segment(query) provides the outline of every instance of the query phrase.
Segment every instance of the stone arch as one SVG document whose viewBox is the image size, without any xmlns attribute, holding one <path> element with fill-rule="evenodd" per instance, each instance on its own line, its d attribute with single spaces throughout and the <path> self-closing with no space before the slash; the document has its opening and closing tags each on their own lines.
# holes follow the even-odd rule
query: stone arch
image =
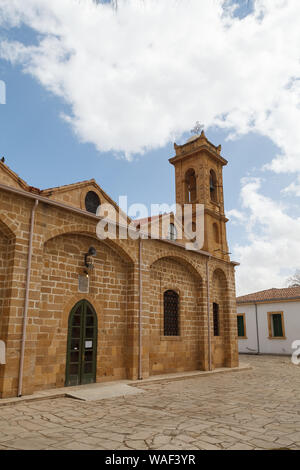
<svg viewBox="0 0 300 470">
<path fill-rule="evenodd" d="M 157 256 L 153 259 L 152 259 L 149 265 L 150 268 L 159 260 L 167 258 L 172 259 L 182 264 L 197 278 L 201 281 L 201 284 L 203 281 L 202 274 L 201 274 L 191 260 L 187 259 L 189 258 L 178 254 L 174 254 L 174 252 L 170 252 L 166 251 L 166 252 L 155 255 Z"/>
<path fill-rule="evenodd" d="M 212 332 L 213 336 L 212 348 L 213 362 L 215 367 L 222 367 L 226 365 L 226 345 L 228 337 L 229 318 L 228 283 L 226 273 L 220 267 L 216 267 L 213 271 L 211 277 L 210 311 L 212 312 L 211 319 Z M 216 330 L 219 331 L 217 335 L 214 334 Z"/>
<path fill-rule="evenodd" d="M 64 227 L 63 233 L 51 232 L 52 236 L 44 243 L 43 264 L 40 289 L 41 297 L 39 315 L 42 327 L 47 326 L 48 318 L 51 318 L 51 330 L 47 328 L 47 338 L 39 334 L 36 341 L 40 342 L 37 355 L 37 368 L 47 366 L 49 370 L 44 386 L 63 386 L 65 378 L 65 368 L 68 325 L 68 317 L 71 309 L 79 301 L 84 299 L 91 303 L 98 315 L 98 329 L 100 333 L 97 352 L 101 358 L 97 363 L 97 377 L 107 376 L 125 378 L 126 349 L 128 272 L 132 269 L 127 261 L 129 257 L 122 256 L 101 240 L 96 237 L 95 232 L 84 230 L 82 226 L 71 232 Z M 94 269 L 89 272 L 89 293 L 79 292 L 79 276 L 84 275 L 84 255 L 91 245 L 97 249 L 97 254 L 93 261 Z M 113 357 L 108 354 L 106 348 L 109 340 L 119 353 Z M 36 382 L 37 388 L 42 385 L 37 377 Z M 112 310 L 115 315 L 112 321 Z"/>
<path fill-rule="evenodd" d="M 64 227 L 58 228 L 53 229 L 48 231 L 44 239 L 44 245 L 50 240 L 59 236 L 71 234 L 78 235 L 88 236 L 100 242 L 105 244 L 118 254 L 125 262 L 132 264 L 134 263 L 134 259 L 132 257 L 124 247 L 116 240 L 107 239 L 105 240 L 101 240 L 97 237 L 95 228 L 94 224 L 93 226 L 78 224 L 73 224 Z"/>
<path fill-rule="evenodd" d="M 204 342 L 205 330 L 204 326 L 206 313 L 202 277 L 192 264 L 183 257 L 172 254 L 159 255 L 150 265 L 148 288 L 146 293 L 149 313 L 149 323 L 150 347 L 149 354 L 150 374 L 165 373 L 186 370 L 205 369 L 205 351 Z M 176 317 L 177 335 L 165 335 L 166 306 L 164 300 L 166 291 L 175 292 L 178 296 L 178 303 Z"/>
<path fill-rule="evenodd" d="M 16 238 L 18 227 L 16 223 L 11 221 L 5 214 L 1 214 L 0 223 L 0 232 L 2 232 L 8 240 L 9 239 Z"/>
<path fill-rule="evenodd" d="M 205 300 L 204 280 L 202 276 L 193 264 L 188 260 L 184 257 L 172 254 L 165 254 L 165 255 L 158 257 L 151 263 L 150 268 L 150 272 L 153 267 L 155 267 L 155 264 L 161 261 L 165 260 L 169 260 L 174 261 L 180 265 L 191 274 L 197 287 L 198 296 L 197 300 L 197 304 L 201 306 Z M 181 297 L 183 293 L 183 289 L 179 286 L 175 289 L 171 282 L 168 281 L 164 286 L 165 289 L 175 290 Z"/>
<path fill-rule="evenodd" d="M 43 340 L 43 344 L 40 344 L 39 348 L 41 351 L 36 365 L 35 376 L 37 375 L 37 369 L 42 364 L 51 368 L 54 362 L 58 359 L 56 366 L 59 365 L 58 372 L 52 373 L 51 386 L 54 387 L 60 387 L 64 386 L 65 378 L 66 356 L 67 351 L 68 325 L 69 316 L 72 309 L 76 304 L 82 300 L 87 300 L 93 307 L 97 315 L 98 329 L 102 328 L 102 324 L 103 320 L 101 314 L 103 312 L 104 308 L 102 300 L 89 293 L 77 293 L 71 296 L 67 296 L 61 307 L 59 318 L 57 318 L 57 324 L 52 326 L 54 334 L 49 334 L 48 338 Z M 40 313 L 40 319 L 44 322 L 44 309 L 42 305 Z M 46 384 L 38 382 L 40 381 L 36 378 L 35 387 L 41 387 Z M 49 355 L 49 351 L 53 351 L 51 356 Z"/>
<path fill-rule="evenodd" d="M 116 241 L 109 239 L 103 240 L 99 240 L 98 238 L 96 239 L 109 247 L 119 255 L 123 260 L 129 264 L 133 265 L 135 261 L 131 254 L 129 254 L 127 250 L 119 243 Z"/>
<path fill-rule="evenodd" d="M 6 337 L 7 333 L 8 324 L 7 320 L 4 320 L 4 316 L 8 315 L 9 311 L 9 304 L 11 296 L 11 288 L 13 280 L 13 274 L 16 240 L 16 226 L 5 216 L 1 215 L 0 226 L 0 338 Z"/>
<path fill-rule="evenodd" d="M 52 229 L 49 230 L 45 235 L 44 239 L 44 243 L 45 243 L 51 239 L 61 235 L 70 234 L 72 233 L 77 234 L 89 234 L 95 237 L 96 237 L 95 226 L 93 225 L 89 226 L 88 224 L 71 224 L 64 226 L 60 227 L 56 227 Z"/>
<path fill-rule="evenodd" d="M 218 267 L 216 268 L 215 268 L 212 274 L 212 282 L 213 284 L 214 280 L 218 280 L 222 288 L 226 290 L 224 291 L 227 291 L 227 287 L 228 285 L 226 273 L 219 267 Z"/>
</svg>

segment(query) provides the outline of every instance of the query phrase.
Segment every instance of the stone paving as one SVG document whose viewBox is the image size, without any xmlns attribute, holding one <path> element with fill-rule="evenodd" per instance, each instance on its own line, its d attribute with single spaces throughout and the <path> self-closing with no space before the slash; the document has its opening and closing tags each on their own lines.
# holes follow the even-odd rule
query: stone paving
<svg viewBox="0 0 300 470">
<path fill-rule="evenodd" d="M 267 356 L 241 356 L 241 362 L 249 363 L 254 370 L 201 377 L 172 382 L 140 384 L 145 393 L 133 396 L 120 397 L 93 402 L 85 402 L 68 398 L 61 398 L 21 403 L 0 407 L 0 449 L 102 449 L 117 450 L 156 449 L 160 450 L 229 449 L 276 449 L 281 448 L 300 449 L 300 367 L 292 364 L 290 358 Z"/>
</svg>

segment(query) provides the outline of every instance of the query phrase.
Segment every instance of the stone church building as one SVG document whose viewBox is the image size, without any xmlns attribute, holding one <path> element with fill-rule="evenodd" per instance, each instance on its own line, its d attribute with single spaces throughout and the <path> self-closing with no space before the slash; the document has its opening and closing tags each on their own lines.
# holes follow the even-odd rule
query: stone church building
<svg viewBox="0 0 300 470">
<path fill-rule="evenodd" d="M 179 205 L 200 203 L 204 205 L 205 236 L 202 250 L 190 251 L 185 248 L 184 237 L 177 238 L 175 223 L 170 224 L 170 236 L 166 239 L 130 239 L 100 240 L 96 235 L 96 228 L 99 218 L 96 214 L 98 205 L 109 203 L 118 211 L 118 207 L 93 179 L 74 184 L 43 190 L 30 186 L 8 167 L 4 162 L 0 162 L 0 398 L 31 394 L 42 389 L 124 379 L 141 379 L 158 374 L 238 366 L 238 358 L 235 289 L 235 263 L 230 261 L 226 237 L 226 219 L 224 209 L 222 169 L 228 163 L 221 155 L 221 148 L 210 143 L 203 133 L 174 148 L 176 153 L 169 161 L 175 167 L 176 201 Z M 135 221 L 138 228 L 149 221 Z"/>
</svg>

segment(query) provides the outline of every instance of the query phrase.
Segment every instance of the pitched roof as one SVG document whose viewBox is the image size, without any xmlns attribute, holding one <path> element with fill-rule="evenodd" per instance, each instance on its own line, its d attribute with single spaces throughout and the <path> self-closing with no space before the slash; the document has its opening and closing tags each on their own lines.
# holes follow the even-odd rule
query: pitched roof
<svg viewBox="0 0 300 470">
<path fill-rule="evenodd" d="M 91 185 L 98 189 L 103 196 L 106 200 L 108 202 L 127 219 L 128 223 L 131 223 L 131 218 L 121 210 L 117 204 L 97 183 L 94 178 L 91 179 L 64 185 L 45 189 L 40 189 L 30 185 L 25 181 L 16 173 L 8 167 L 9 166 L 0 160 L 0 169 L 3 169 L 7 175 L 9 175 L 23 190 L 40 195 L 44 197 L 50 197 L 54 193 L 58 193 L 65 192 L 76 189 L 86 186 Z"/>
<path fill-rule="evenodd" d="M 2 168 L 6 174 L 12 178 L 22 189 L 29 191 L 31 191 L 31 189 L 29 189 L 34 187 L 29 186 L 20 176 L 8 167 L 8 165 L 1 161 L 0 162 L 0 168 Z"/>
<path fill-rule="evenodd" d="M 299 299 L 300 301 L 300 285 L 295 287 L 281 288 L 273 288 L 237 297 L 236 301 L 238 304 L 243 303 L 250 303 L 271 301 L 276 300 L 276 301 L 280 300 Z"/>
<path fill-rule="evenodd" d="M 146 217 L 147 218 L 134 219 L 132 220 L 135 225 L 138 226 L 155 221 L 162 217 L 167 215 L 169 216 L 173 213 L 171 212 L 169 213 L 162 214 Z"/>
<path fill-rule="evenodd" d="M 86 180 L 69 184 L 59 186 L 45 189 L 41 190 L 41 193 L 46 196 L 50 195 L 54 192 L 65 192 L 70 190 L 71 189 L 76 189 L 79 187 L 84 186 L 90 184 L 95 184 L 98 186 L 94 179 L 89 179 L 91 180 Z"/>
<path fill-rule="evenodd" d="M 52 195 L 53 193 L 57 193 L 66 192 L 71 190 L 78 189 L 85 186 L 94 186 L 102 195 L 106 200 L 109 203 L 121 214 L 127 219 L 128 223 L 131 223 L 131 218 L 126 214 L 121 209 L 115 201 L 100 187 L 94 178 L 73 183 L 55 187 L 45 189 L 41 191 L 41 195 L 48 197 Z"/>
</svg>

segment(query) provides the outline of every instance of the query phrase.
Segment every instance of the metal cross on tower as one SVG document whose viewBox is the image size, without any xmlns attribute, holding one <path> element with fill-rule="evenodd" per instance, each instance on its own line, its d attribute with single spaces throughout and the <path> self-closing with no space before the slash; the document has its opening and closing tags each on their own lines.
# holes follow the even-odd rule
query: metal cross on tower
<svg viewBox="0 0 300 470">
<path fill-rule="evenodd" d="M 202 123 L 201 125 L 199 121 L 197 121 L 193 129 L 191 129 L 191 133 L 198 134 L 204 129 L 204 125 Z"/>
</svg>

